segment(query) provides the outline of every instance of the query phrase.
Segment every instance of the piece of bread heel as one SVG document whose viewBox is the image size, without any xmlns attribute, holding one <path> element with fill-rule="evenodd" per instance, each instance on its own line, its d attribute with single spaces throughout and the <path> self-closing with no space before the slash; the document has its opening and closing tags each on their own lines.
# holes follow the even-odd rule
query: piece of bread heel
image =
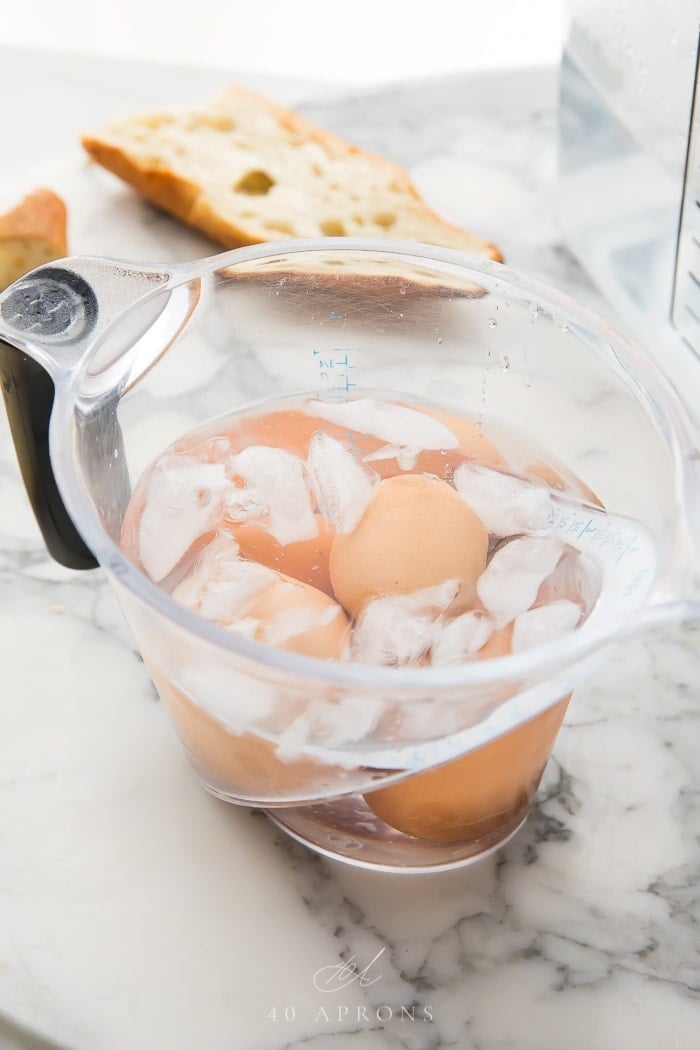
<svg viewBox="0 0 700 1050">
<path fill-rule="evenodd" d="M 65 203 L 52 190 L 38 189 L 27 195 L 15 208 L 0 216 L 0 288 L 5 288 L 36 267 L 50 261 L 64 257 L 68 254 L 66 229 L 67 217 Z"/>
<path fill-rule="evenodd" d="M 157 206 L 228 248 L 292 238 L 344 236 L 401 240 L 452 248 L 501 261 L 501 253 L 493 244 L 445 220 L 426 205 L 407 174 L 394 163 L 365 151 L 247 89 L 231 87 L 203 108 L 137 115 L 114 121 L 101 132 L 83 136 L 83 146 L 95 161 L 121 178 Z M 479 294 L 472 283 L 426 275 L 419 283 L 455 291 L 463 283 L 463 294 Z M 364 276 L 373 281 L 386 278 L 386 264 L 376 272 L 369 264 Z"/>
</svg>

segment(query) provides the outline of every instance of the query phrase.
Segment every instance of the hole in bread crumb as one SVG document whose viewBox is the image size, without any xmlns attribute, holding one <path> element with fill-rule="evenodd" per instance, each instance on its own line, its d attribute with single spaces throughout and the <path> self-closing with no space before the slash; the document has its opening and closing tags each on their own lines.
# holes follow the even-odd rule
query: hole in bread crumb
<svg viewBox="0 0 700 1050">
<path fill-rule="evenodd" d="M 322 166 L 317 163 L 312 163 L 311 169 L 314 174 L 319 177 L 323 175 L 323 171 Z"/>
<path fill-rule="evenodd" d="M 265 229 L 275 232 L 278 232 L 293 237 L 297 235 L 293 225 L 282 220 L 275 221 L 268 221 L 263 224 Z"/>
<path fill-rule="evenodd" d="M 390 212 L 378 212 L 372 217 L 375 224 L 383 228 L 388 228 L 395 224 L 397 218 L 395 214 Z"/>
<path fill-rule="evenodd" d="M 364 225 L 364 219 L 362 215 L 354 215 L 353 220 L 357 225 L 362 226 Z"/>
<path fill-rule="evenodd" d="M 333 237 L 346 235 L 346 231 L 343 223 L 336 219 L 328 219 L 322 221 L 319 225 L 322 233 L 326 236 Z"/>
<path fill-rule="evenodd" d="M 265 171 L 259 170 L 253 170 L 246 173 L 234 184 L 233 191 L 249 195 L 263 195 L 267 194 L 275 182 Z"/>
</svg>

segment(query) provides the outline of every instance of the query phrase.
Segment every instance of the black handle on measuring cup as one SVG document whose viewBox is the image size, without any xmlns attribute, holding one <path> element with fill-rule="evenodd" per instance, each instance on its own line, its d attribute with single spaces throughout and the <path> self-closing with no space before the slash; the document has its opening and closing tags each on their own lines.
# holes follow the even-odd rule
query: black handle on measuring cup
<svg viewBox="0 0 700 1050">
<path fill-rule="evenodd" d="M 54 385 L 48 373 L 37 363 L 21 351 L 0 340 L 0 382 L 19 465 L 33 511 L 50 554 L 64 566 L 74 569 L 94 569 L 98 563 L 75 527 L 59 494 L 50 460 L 48 438 L 49 424 L 54 398 Z"/>
<path fill-rule="evenodd" d="M 49 552 L 60 563 L 73 569 L 91 569 L 99 564 L 73 524 L 58 490 L 49 454 L 49 424 L 54 401 L 54 383 L 47 370 L 20 347 L 23 338 L 29 347 L 35 339 L 55 341 L 68 347 L 95 324 L 96 302 L 91 288 L 80 276 L 60 267 L 45 266 L 15 283 L 3 294 L 0 306 L 0 382 L 21 474 L 38 524 Z M 1 338 L 3 328 L 7 338 L 19 337 L 19 346 L 12 345 Z"/>
<path fill-rule="evenodd" d="M 169 317 L 169 323 L 160 327 L 157 337 L 141 349 L 138 374 L 144 374 L 188 324 L 201 299 L 203 281 L 196 263 L 186 268 L 160 267 L 90 256 L 74 256 L 37 268 L 0 293 L 0 380 L 21 472 L 37 520 L 50 553 L 58 562 L 73 569 L 91 569 L 98 564 L 67 512 L 56 483 L 49 452 L 49 424 L 55 397 L 54 383 L 73 372 L 125 312 L 165 296 L 156 318 Z M 112 401 L 105 396 L 102 413 L 95 413 L 82 432 L 84 439 L 114 451 L 118 467 L 107 476 L 87 464 L 88 479 L 100 509 L 102 523 L 112 535 L 129 494 L 129 484 L 119 422 Z M 179 293 L 169 314 L 165 310 L 174 287 Z M 129 365 L 132 381 L 135 374 L 133 360 Z M 102 395 L 115 392 L 108 384 Z"/>
</svg>

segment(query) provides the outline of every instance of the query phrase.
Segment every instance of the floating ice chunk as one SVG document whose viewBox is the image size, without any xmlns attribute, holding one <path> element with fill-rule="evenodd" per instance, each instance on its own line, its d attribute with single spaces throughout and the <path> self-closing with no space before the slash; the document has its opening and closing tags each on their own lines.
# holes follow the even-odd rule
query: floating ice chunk
<svg viewBox="0 0 700 1050">
<path fill-rule="evenodd" d="M 228 629 L 244 637 L 249 640 L 256 640 L 260 626 L 260 620 L 250 617 L 245 617 L 228 625 Z"/>
<path fill-rule="evenodd" d="M 269 502 L 264 492 L 258 488 L 232 486 L 231 490 L 225 495 L 223 502 L 224 516 L 232 522 L 243 522 L 261 518 L 269 512 Z"/>
<path fill-rule="evenodd" d="M 519 651 L 553 641 L 574 630 L 581 619 L 581 608 L 577 603 L 564 599 L 523 612 L 515 618 L 513 627 L 512 652 Z"/>
<path fill-rule="evenodd" d="M 456 664 L 469 658 L 487 643 L 493 632 L 493 622 L 489 616 L 480 611 L 470 611 L 445 624 L 439 629 L 432 651 L 432 661 L 434 665 Z"/>
<path fill-rule="evenodd" d="M 569 548 L 565 552 L 551 575 L 542 585 L 537 598 L 541 603 L 567 599 L 580 603 L 586 613 L 590 612 L 601 593 L 603 580 L 601 569 L 593 560 L 576 550 Z"/>
<path fill-rule="evenodd" d="M 197 460 L 173 454 L 160 459 L 149 475 L 144 507 L 139 524 L 139 558 L 146 573 L 156 582 L 160 582 L 174 569 L 196 540 L 210 530 L 219 512 L 224 495 L 231 487 L 222 463 L 203 463 Z"/>
<path fill-rule="evenodd" d="M 307 465 L 312 489 L 322 512 L 334 525 L 338 533 L 352 532 L 362 517 L 371 499 L 373 490 L 372 480 L 348 449 L 339 441 L 320 431 L 312 437 Z"/>
<path fill-rule="evenodd" d="M 250 599 L 276 583 L 279 577 L 276 572 L 257 563 L 242 560 L 239 556 L 237 543 L 229 536 L 221 533 L 201 551 L 194 566 L 172 592 L 173 599 L 208 619 L 230 626 L 239 616 Z"/>
<path fill-rule="evenodd" d="M 530 608 L 536 598 L 540 585 L 554 570 L 564 549 L 562 542 L 552 537 L 521 537 L 512 540 L 497 549 L 477 583 L 477 592 L 485 608 L 492 614 L 496 628 L 501 628 L 516 616 Z"/>
<path fill-rule="evenodd" d="M 394 601 L 412 615 L 431 615 L 435 616 L 445 611 L 458 594 L 460 589 L 460 581 L 456 579 L 449 579 L 439 584 L 417 590 L 408 594 L 375 600 Z"/>
<path fill-rule="evenodd" d="M 408 446 L 385 445 L 380 448 L 363 456 L 363 462 L 369 463 L 377 461 L 383 461 L 391 459 L 395 459 L 400 469 L 406 471 L 414 470 L 419 455 L 422 449 Z"/>
<path fill-rule="evenodd" d="M 193 699 L 195 706 L 214 716 L 225 730 L 236 735 L 247 732 L 257 721 L 267 719 L 279 709 L 284 695 L 280 686 L 265 681 L 234 670 L 231 665 L 193 657 L 179 668 L 178 683 L 186 694 Z"/>
<path fill-rule="evenodd" d="M 345 692 L 340 698 L 322 694 L 314 699 L 310 699 L 305 708 L 279 733 L 279 743 L 276 754 L 281 761 L 296 761 L 306 754 L 307 743 L 330 748 L 362 740 L 369 736 L 379 719 L 386 709 L 384 698 L 370 695 L 366 692 L 352 694 Z M 342 754 L 334 756 L 334 763 L 343 763 Z M 356 770 L 356 761 L 352 761 L 351 769 Z"/>
<path fill-rule="evenodd" d="M 413 616 L 403 607 L 392 599 L 376 599 L 368 605 L 357 622 L 353 631 L 351 657 L 358 662 L 376 665 L 395 666 L 419 663 L 431 647 L 434 637 L 434 621 L 428 616 Z"/>
<path fill-rule="evenodd" d="M 458 438 L 445 425 L 425 413 L 403 406 L 369 398 L 340 403 L 330 403 L 312 399 L 307 402 L 307 408 L 321 418 L 352 430 L 378 438 L 392 445 L 424 450 L 440 450 L 458 447 Z"/>
<path fill-rule="evenodd" d="M 466 504 L 482 521 L 489 532 L 500 537 L 526 532 L 538 531 L 546 526 L 549 518 L 550 499 L 548 488 L 474 463 L 464 463 L 455 470 L 453 478 L 456 489 Z"/>
<path fill-rule="evenodd" d="M 311 498 L 305 475 L 303 463 L 299 457 L 285 450 L 261 445 L 245 447 L 232 461 L 232 467 L 235 473 L 241 477 L 249 488 L 256 490 L 256 499 L 264 500 L 268 511 L 267 531 L 282 545 L 312 539 L 318 535 L 318 526 L 311 503 Z"/>
<path fill-rule="evenodd" d="M 402 596 L 380 597 L 370 602 L 358 619 L 353 631 L 350 657 L 356 661 L 378 665 L 396 666 L 419 663 L 431 648 L 436 637 L 436 619 L 457 595 L 459 588 L 459 581 L 449 580 L 441 584 Z"/>
</svg>

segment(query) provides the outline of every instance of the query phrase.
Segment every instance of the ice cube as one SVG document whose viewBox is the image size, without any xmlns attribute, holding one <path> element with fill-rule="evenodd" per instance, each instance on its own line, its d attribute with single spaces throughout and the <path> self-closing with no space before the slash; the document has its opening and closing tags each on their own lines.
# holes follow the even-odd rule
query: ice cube
<svg viewBox="0 0 700 1050">
<path fill-rule="evenodd" d="M 351 653 L 352 659 L 362 663 L 391 666 L 399 666 L 419 663 L 429 650 L 434 640 L 434 621 L 428 616 L 413 616 L 403 607 L 390 598 L 382 598 L 371 601 L 359 618 L 353 631 Z"/>
<path fill-rule="evenodd" d="M 352 532 L 363 516 L 372 496 L 373 480 L 357 461 L 351 452 L 339 441 L 320 431 L 312 437 L 307 465 L 311 486 L 321 511 L 334 525 L 338 533 Z"/>
<path fill-rule="evenodd" d="M 555 640 L 574 630 L 580 621 L 582 612 L 578 603 L 563 599 L 525 611 L 514 619 L 512 643 L 512 651 L 516 652 Z"/>
<path fill-rule="evenodd" d="M 484 606 L 492 615 L 496 628 L 501 628 L 521 613 L 529 609 L 534 602 L 541 584 L 554 570 L 562 554 L 564 547 L 560 540 L 553 537 L 530 537 L 526 536 L 513 539 L 499 547 L 493 555 L 486 569 L 477 582 L 477 593 Z"/>
<path fill-rule="evenodd" d="M 422 589 L 407 595 L 376 598 L 369 603 L 358 619 L 352 633 L 351 658 L 359 662 L 391 666 L 419 663 L 430 649 L 436 637 L 436 620 L 454 599 L 459 591 L 459 581 L 449 580 L 435 586 Z"/>
<path fill-rule="evenodd" d="M 510 536 L 525 532 L 533 532 L 544 528 L 548 522 L 550 505 L 549 490 L 544 486 L 529 482 L 475 463 L 464 463 L 455 470 L 453 478 L 456 489 L 466 504 L 481 520 L 489 532 L 499 537 Z"/>
<path fill-rule="evenodd" d="M 250 617 L 244 617 L 228 625 L 228 629 L 244 637 L 249 640 L 256 640 L 260 627 L 260 620 Z"/>
<path fill-rule="evenodd" d="M 318 526 L 311 502 L 311 495 L 307 482 L 303 463 L 299 457 L 285 450 L 266 446 L 256 445 L 245 448 L 234 458 L 231 465 L 234 472 L 242 478 L 250 489 L 256 490 L 256 499 L 264 500 L 267 507 L 268 517 L 266 524 L 267 530 L 282 545 L 312 539 L 318 535 Z"/>
<path fill-rule="evenodd" d="M 371 695 L 366 691 L 354 694 L 344 691 L 340 698 L 330 693 L 316 695 L 313 691 L 304 708 L 278 735 L 279 743 L 276 754 L 281 761 L 295 761 L 306 755 L 309 742 L 329 748 L 338 748 L 345 744 L 352 743 L 368 737 L 386 708 L 384 698 Z M 334 756 L 334 763 L 342 765 L 343 759 L 341 753 Z M 349 768 L 356 769 L 356 762 Z M 351 759 L 345 758 L 349 766 Z"/>
<path fill-rule="evenodd" d="M 145 502 L 139 524 L 139 559 L 146 573 L 156 582 L 163 580 L 178 564 L 196 540 L 208 532 L 219 514 L 223 498 L 232 485 L 226 476 L 224 463 L 203 463 L 198 460 L 180 455 L 171 454 L 159 459 L 148 478 Z"/>
<path fill-rule="evenodd" d="M 449 579 L 438 584 L 403 595 L 398 595 L 383 600 L 397 602 L 411 615 L 429 615 L 436 616 L 440 613 L 444 612 L 457 596 L 460 589 L 460 581 L 456 579 Z"/>
<path fill-rule="evenodd" d="M 231 491 L 226 494 L 223 501 L 224 516 L 228 520 L 234 522 L 244 522 L 262 518 L 269 513 L 269 502 L 264 492 L 257 488 L 232 486 Z"/>
<path fill-rule="evenodd" d="M 369 463 L 395 459 L 400 469 L 404 471 L 409 471 L 415 468 L 418 457 L 422 450 L 418 448 L 408 446 L 388 445 L 384 445 L 378 449 L 363 456 L 363 462 Z"/>
<path fill-rule="evenodd" d="M 321 418 L 354 431 L 372 436 L 396 446 L 407 446 L 412 449 L 437 450 L 456 448 L 459 440 L 448 427 L 423 412 L 404 406 L 369 398 L 341 403 L 330 403 L 313 399 L 309 400 L 306 407 L 313 413 Z"/>
<path fill-rule="evenodd" d="M 275 571 L 253 562 L 245 561 L 240 558 L 237 545 L 231 536 L 222 533 L 202 549 L 192 569 L 175 588 L 171 594 L 174 599 L 207 619 L 228 625 L 237 620 L 250 599 L 274 584 L 279 578 Z"/>
<path fill-rule="evenodd" d="M 439 629 L 432 650 L 432 664 L 437 665 L 456 664 L 469 658 L 487 643 L 493 632 L 494 627 L 492 619 L 481 611 L 476 610 L 465 613 L 446 623 Z"/>
<path fill-rule="evenodd" d="M 538 593 L 538 602 L 541 604 L 563 599 L 579 602 L 586 613 L 591 611 L 602 590 L 602 574 L 600 568 L 594 561 L 578 551 L 571 548 L 567 548 L 551 576 L 544 581 Z"/>
</svg>

